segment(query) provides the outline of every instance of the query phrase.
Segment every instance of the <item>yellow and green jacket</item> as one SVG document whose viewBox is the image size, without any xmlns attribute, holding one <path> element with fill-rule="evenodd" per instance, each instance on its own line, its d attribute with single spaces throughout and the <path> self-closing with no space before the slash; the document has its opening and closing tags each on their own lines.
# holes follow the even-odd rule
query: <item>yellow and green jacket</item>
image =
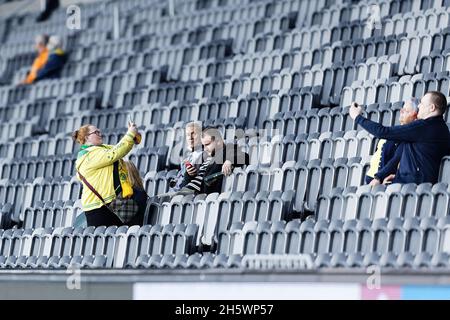
<svg viewBox="0 0 450 320">
<path fill-rule="evenodd" d="M 134 144 L 135 133 L 128 131 L 126 135 L 115 145 L 82 145 L 76 160 L 77 177 L 81 181 L 78 172 L 80 172 L 84 177 L 102 197 L 106 203 L 110 203 L 117 196 L 114 189 L 113 166 L 114 162 L 119 161 L 119 175 L 122 188 L 122 197 L 129 197 L 133 195 L 133 190 L 128 177 L 128 173 L 125 165 L 122 159 L 130 152 Z M 90 211 L 99 208 L 103 205 L 102 201 L 83 183 L 83 188 L 81 201 L 83 211 Z"/>
</svg>

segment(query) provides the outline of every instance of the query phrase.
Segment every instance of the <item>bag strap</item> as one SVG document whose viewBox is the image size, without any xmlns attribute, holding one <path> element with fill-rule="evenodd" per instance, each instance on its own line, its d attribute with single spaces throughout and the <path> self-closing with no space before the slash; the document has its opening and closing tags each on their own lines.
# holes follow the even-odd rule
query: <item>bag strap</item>
<svg viewBox="0 0 450 320">
<path fill-rule="evenodd" d="M 79 176 L 85 185 L 100 199 L 105 206 L 107 206 L 107 205 L 103 198 L 96 190 L 85 178 L 80 172 L 80 171 L 77 170 L 77 172 Z"/>
</svg>

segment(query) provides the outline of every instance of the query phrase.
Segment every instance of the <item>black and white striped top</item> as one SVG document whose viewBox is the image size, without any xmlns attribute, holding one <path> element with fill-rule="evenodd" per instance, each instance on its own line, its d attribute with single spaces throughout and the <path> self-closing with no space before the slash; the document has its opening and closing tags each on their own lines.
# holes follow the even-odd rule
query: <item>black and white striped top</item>
<svg viewBox="0 0 450 320">
<path fill-rule="evenodd" d="M 214 158 L 212 157 L 208 157 L 202 164 L 199 169 L 197 174 L 185 187 L 185 188 L 196 191 L 196 192 L 200 192 L 202 188 L 202 184 L 203 182 L 204 176 L 209 165 L 213 162 Z"/>
</svg>

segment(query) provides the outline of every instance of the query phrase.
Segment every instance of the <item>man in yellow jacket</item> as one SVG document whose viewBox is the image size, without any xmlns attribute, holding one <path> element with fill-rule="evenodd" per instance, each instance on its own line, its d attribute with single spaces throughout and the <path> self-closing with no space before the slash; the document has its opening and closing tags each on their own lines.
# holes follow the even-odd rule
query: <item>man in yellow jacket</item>
<svg viewBox="0 0 450 320">
<path fill-rule="evenodd" d="M 122 198 L 128 198 L 133 195 L 133 191 L 123 159 L 132 149 L 133 145 L 140 142 L 140 135 L 135 124 L 130 122 L 128 126 L 128 131 L 122 139 L 115 145 L 107 145 L 103 144 L 103 138 L 100 130 L 96 127 L 92 125 L 86 125 L 75 131 L 72 136 L 81 146 L 76 162 L 77 177 L 83 182 L 82 200 L 82 209 L 86 212 L 87 226 L 114 225 L 121 225 L 122 221 L 111 211 L 105 205 L 110 204 L 121 192 Z"/>
<path fill-rule="evenodd" d="M 27 76 L 22 82 L 22 84 L 30 84 L 34 82 L 37 76 L 38 71 L 42 69 L 46 64 L 48 59 L 49 53 L 49 49 L 48 51 L 47 45 L 49 38 L 47 35 L 43 34 L 44 35 L 38 35 L 35 40 L 35 49 L 37 50 L 38 54 L 35 59 Z"/>
</svg>

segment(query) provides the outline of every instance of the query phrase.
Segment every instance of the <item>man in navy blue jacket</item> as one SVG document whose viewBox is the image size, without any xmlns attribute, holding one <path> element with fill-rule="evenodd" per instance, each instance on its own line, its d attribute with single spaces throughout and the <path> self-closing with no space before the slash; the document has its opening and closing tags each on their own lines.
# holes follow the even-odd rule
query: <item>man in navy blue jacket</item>
<svg viewBox="0 0 450 320">
<path fill-rule="evenodd" d="M 362 116 L 362 109 L 354 102 L 350 108 L 349 113 L 356 123 L 378 138 L 391 140 L 402 144 L 401 153 L 397 158 L 399 159 L 399 166 L 396 174 L 393 178 L 393 183 L 414 183 L 418 184 L 426 182 L 436 183 L 438 179 L 441 159 L 450 153 L 450 133 L 443 117 L 447 107 L 447 102 L 446 98 L 442 93 L 435 91 L 430 91 L 423 96 L 419 105 L 418 120 L 406 125 L 401 126 L 385 127 L 377 123 L 370 121 Z"/>
</svg>

